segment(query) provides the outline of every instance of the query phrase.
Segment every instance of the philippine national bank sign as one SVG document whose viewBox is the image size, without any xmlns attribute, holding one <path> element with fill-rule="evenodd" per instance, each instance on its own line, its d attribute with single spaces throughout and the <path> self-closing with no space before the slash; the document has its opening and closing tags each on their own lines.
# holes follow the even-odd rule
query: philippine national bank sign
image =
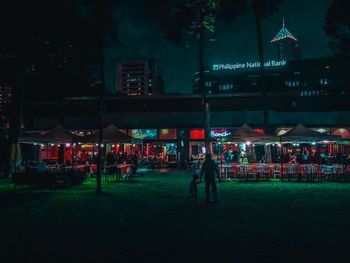
<svg viewBox="0 0 350 263">
<path fill-rule="evenodd" d="M 239 63 L 229 64 L 231 63 L 223 64 L 213 64 L 212 69 L 214 71 L 227 71 L 246 70 L 252 70 L 260 68 L 260 62 L 246 62 L 244 63 Z M 264 69 L 273 68 L 283 67 L 288 63 L 284 60 L 278 61 L 272 60 L 268 61 L 267 60 L 264 64 Z"/>
</svg>

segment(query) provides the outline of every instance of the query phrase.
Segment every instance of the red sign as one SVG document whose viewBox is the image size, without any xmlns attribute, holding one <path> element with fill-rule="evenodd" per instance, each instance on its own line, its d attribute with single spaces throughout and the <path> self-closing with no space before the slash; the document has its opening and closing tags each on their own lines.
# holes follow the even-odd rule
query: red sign
<svg viewBox="0 0 350 263">
<path fill-rule="evenodd" d="M 190 139 L 192 140 L 205 139 L 205 133 L 204 129 L 191 129 L 190 132 Z"/>
<path fill-rule="evenodd" d="M 264 134 L 264 129 L 258 128 L 253 130 L 260 134 Z"/>
</svg>

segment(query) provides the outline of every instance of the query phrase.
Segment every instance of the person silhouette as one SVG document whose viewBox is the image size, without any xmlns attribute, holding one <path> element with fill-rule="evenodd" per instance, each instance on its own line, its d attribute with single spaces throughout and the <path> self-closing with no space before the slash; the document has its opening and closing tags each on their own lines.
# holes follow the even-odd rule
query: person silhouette
<svg viewBox="0 0 350 263">
<path fill-rule="evenodd" d="M 193 201 L 193 202 L 197 202 L 197 185 L 199 182 L 197 181 L 199 177 L 198 174 L 194 173 L 189 188 L 189 198 L 187 198 Z"/>
<path fill-rule="evenodd" d="M 202 167 L 200 173 L 200 183 L 202 180 L 203 175 L 205 175 L 205 184 L 206 198 L 206 202 L 210 202 L 210 195 L 212 192 L 214 201 L 215 203 L 217 200 L 217 188 L 215 178 L 215 174 L 219 179 L 220 173 L 218 167 L 214 161 L 213 162 L 212 157 L 210 153 L 206 154 L 206 158 L 202 165 Z"/>
</svg>

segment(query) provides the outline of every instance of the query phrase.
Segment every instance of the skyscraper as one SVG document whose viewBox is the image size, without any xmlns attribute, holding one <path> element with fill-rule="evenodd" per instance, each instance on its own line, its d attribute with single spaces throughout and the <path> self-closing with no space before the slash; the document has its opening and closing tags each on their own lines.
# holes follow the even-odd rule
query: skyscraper
<svg viewBox="0 0 350 263">
<path fill-rule="evenodd" d="M 284 18 L 283 21 L 282 27 L 279 31 L 271 41 L 272 44 L 276 46 L 277 50 L 277 55 L 276 59 L 279 60 L 287 60 L 296 59 L 300 58 L 300 47 L 298 41 L 298 39 L 286 28 Z"/>
<path fill-rule="evenodd" d="M 159 95 L 164 93 L 163 71 L 161 69 L 158 65 L 156 61 L 152 60 L 138 60 L 133 61 L 127 61 L 122 63 L 118 65 L 117 70 L 118 77 L 117 80 L 117 91 L 121 93 L 129 96 L 148 95 Z"/>
</svg>

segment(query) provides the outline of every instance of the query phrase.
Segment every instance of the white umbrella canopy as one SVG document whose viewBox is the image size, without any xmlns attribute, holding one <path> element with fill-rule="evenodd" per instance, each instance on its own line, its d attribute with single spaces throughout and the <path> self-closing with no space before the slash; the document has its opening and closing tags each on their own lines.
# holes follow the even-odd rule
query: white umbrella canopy
<svg viewBox="0 0 350 263">
<path fill-rule="evenodd" d="M 318 132 L 308 128 L 301 124 L 298 124 L 298 125 L 289 131 L 281 135 L 281 141 L 298 142 L 310 142 L 331 141 L 340 141 L 342 136 L 338 136 L 330 135 Z"/>
</svg>

